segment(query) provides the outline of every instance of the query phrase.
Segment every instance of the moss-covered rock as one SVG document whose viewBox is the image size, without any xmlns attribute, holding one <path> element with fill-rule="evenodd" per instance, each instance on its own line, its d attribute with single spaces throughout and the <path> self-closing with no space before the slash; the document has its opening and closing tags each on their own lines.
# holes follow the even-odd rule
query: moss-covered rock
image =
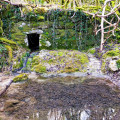
<svg viewBox="0 0 120 120">
<path fill-rule="evenodd" d="M 39 63 L 38 65 L 33 66 L 31 70 L 39 73 L 46 73 L 46 67 L 43 65 Z"/>
<path fill-rule="evenodd" d="M 23 52 L 22 50 L 17 52 L 17 56 L 12 59 L 12 65 L 13 63 L 12 67 L 12 71 L 16 71 L 21 68 L 23 67 L 23 63 L 26 57 L 26 53 L 27 54 L 25 50 L 23 48 Z M 19 52 L 20 52 L 20 53 L 19 54 Z"/>
<path fill-rule="evenodd" d="M 8 57 L 9 55 L 8 62 L 9 63 L 11 63 L 13 55 L 13 49 L 11 48 L 12 47 L 7 45 L 5 46 L 8 52 Z"/>
<path fill-rule="evenodd" d="M 118 49 L 114 50 L 108 51 L 102 56 L 105 58 L 109 57 L 118 56 L 120 55 L 120 50 Z"/>
<path fill-rule="evenodd" d="M 0 42 L 4 44 L 9 45 L 14 49 L 18 48 L 17 47 L 17 46 L 16 42 L 12 41 L 13 40 L 9 40 L 6 38 L 0 38 Z"/>
<path fill-rule="evenodd" d="M 13 79 L 13 82 L 17 82 L 24 81 L 28 79 L 28 75 L 24 73 L 21 74 L 17 76 Z"/>
<path fill-rule="evenodd" d="M 71 51 L 67 50 L 52 50 L 50 51 L 46 51 L 42 52 L 42 50 L 39 54 L 39 55 L 33 57 L 32 63 L 31 66 L 31 70 L 34 71 L 41 73 L 45 73 L 45 72 L 49 73 L 54 72 L 60 73 L 67 72 L 67 73 L 79 71 L 81 72 L 85 72 L 87 69 L 87 65 L 89 61 L 87 55 L 84 53 L 78 51 L 70 50 Z"/>
<path fill-rule="evenodd" d="M 88 50 L 88 53 L 94 54 L 96 50 L 94 49 L 96 48 L 92 48 Z"/>
<path fill-rule="evenodd" d="M 26 6 L 22 8 L 23 13 L 26 14 L 33 11 L 33 8 L 30 6 Z"/>
<path fill-rule="evenodd" d="M 43 15 L 49 10 L 45 7 L 38 7 L 34 9 L 34 12 L 37 14 Z"/>
<path fill-rule="evenodd" d="M 19 68 L 23 67 L 23 63 L 22 59 L 18 58 L 14 58 L 16 59 L 13 59 L 13 62 L 12 71 L 18 70 Z"/>
<path fill-rule="evenodd" d="M 113 48 L 113 50 L 107 51 L 107 52 L 103 54 L 102 59 L 102 63 L 101 70 L 105 73 L 108 71 L 117 71 L 118 70 L 117 66 L 119 66 L 116 62 L 120 57 L 120 50 L 118 49 L 118 45 L 117 47 Z"/>
</svg>

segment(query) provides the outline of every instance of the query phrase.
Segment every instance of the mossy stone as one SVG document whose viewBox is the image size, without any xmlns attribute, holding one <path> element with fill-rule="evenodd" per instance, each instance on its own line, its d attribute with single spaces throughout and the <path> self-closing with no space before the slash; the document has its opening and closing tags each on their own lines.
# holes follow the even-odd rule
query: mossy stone
<svg viewBox="0 0 120 120">
<path fill-rule="evenodd" d="M 88 50 L 88 53 L 94 54 L 96 50 L 94 49 L 96 48 L 92 48 Z"/>
<path fill-rule="evenodd" d="M 31 70 L 34 71 L 41 73 L 48 72 L 58 72 L 56 73 L 64 72 L 69 73 L 79 71 L 86 71 L 88 62 L 89 62 L 88 57 L 86 54 L 78 51 L 72 50 L 71 51 L 67 50 L 50 50 L 52 51 L 48 51 L 48 55 L 46 55 L 42 57 L 41 56 L 41 55 L 34 56 L 32 62 L 31 66 Z M 39 54 L 41 54 L 40 52 Z M 51 69 L 52 68 L 54 69 Z"/>
<path fill-rule="evenodd" d="M 47 12 L 48 9 L 45 7 L 38 7 L 34 9 L 34 11 L 36 14 L 43 15 Z"/>
<path fill-rule="evenodd" d="M 120 55 L 120 50 L 118 49 L 114 50 L 108 51 L 103 55 L 103 58 L 111 57 Z"/>
<path fill-rule="evenodd" d="M 39 73 L 46 73 L 46 71 L 47 71 L 45 66 L 41 64 L 37 64 L 39 65 L 35 65 L 31 70 Z"/>
<path fill-rule="evenodd" d="M 24 81 L 28 79 L 28 75 L 24 73 L 21 74 L 17 76 L 13 79 L 13 82 L 17 82 Z"/>
<path fill-rule="evenodd" d="M 1 42 L 6 45 L 10 45 L 12 49 L 17 49 L 17 45 L 16 42 L 15 42 L 11 40 L 9 40 L 6 38 L 1 37 L 0 39 L 0 43 Z"/>
</svg>

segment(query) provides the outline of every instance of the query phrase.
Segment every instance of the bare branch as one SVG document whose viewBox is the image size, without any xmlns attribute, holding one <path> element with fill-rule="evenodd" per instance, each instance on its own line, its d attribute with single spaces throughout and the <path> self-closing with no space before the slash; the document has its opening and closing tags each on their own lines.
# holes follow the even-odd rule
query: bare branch
<svg viewBox="0 0 120 120">
<path fill-rule="evenodd" d="M 8 85 L 6 85 L 5 89 L 0 93 L 0 97 L 5 93 L 10 86 L 12 84 L 13 80 L 11 80 Z"/>
<path fill-rule="evenodd" d="M 15 4 L 16 3 L 11 3 L 10 1 L 6 0 L 0 0 L 14 6 L 22 7 L 25 6 L 25 2 L 23 5 L 23 3 L 19 3 Z"/>
</svg>

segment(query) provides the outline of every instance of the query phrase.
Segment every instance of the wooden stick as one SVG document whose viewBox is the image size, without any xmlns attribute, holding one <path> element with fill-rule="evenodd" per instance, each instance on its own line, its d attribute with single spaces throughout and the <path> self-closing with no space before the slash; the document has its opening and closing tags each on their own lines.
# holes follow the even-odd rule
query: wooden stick
<svg viewBox="0 0 120 120">
<path fill-rule="evenodd" d="M 8 85 L 7 84 L 4 90 L 0 93 L 0 97 L 5 93 L 12 83 L 13 81 L 12 79 Z"/>
<path fill-rule="evenodd" d="M 23 4 L 16 4 L 9 2 L 11 1 L 6 0 L 2 0 L 0 1 L 5 2 L 11 5 L 21 7 L 26 6 Z"/>
</svg>

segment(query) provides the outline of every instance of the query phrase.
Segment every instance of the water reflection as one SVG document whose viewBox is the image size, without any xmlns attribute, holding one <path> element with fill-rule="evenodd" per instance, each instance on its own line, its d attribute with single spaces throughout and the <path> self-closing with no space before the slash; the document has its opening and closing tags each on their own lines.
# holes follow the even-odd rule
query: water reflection
<svg viewBox="0 0 120 120">
<path fill-rule="evenodd" d="M 92 107 L 80 109 L 73 109 L 75 108 L 71 109 L 52 109 L 44 111 L 41 111 L 34 113 L 33 120 L 119 120 L 120 116 L 120 109 L 114 108 L 108 107 L 110 108 L 105 108 L 90 106 Z"/>
</svg>

